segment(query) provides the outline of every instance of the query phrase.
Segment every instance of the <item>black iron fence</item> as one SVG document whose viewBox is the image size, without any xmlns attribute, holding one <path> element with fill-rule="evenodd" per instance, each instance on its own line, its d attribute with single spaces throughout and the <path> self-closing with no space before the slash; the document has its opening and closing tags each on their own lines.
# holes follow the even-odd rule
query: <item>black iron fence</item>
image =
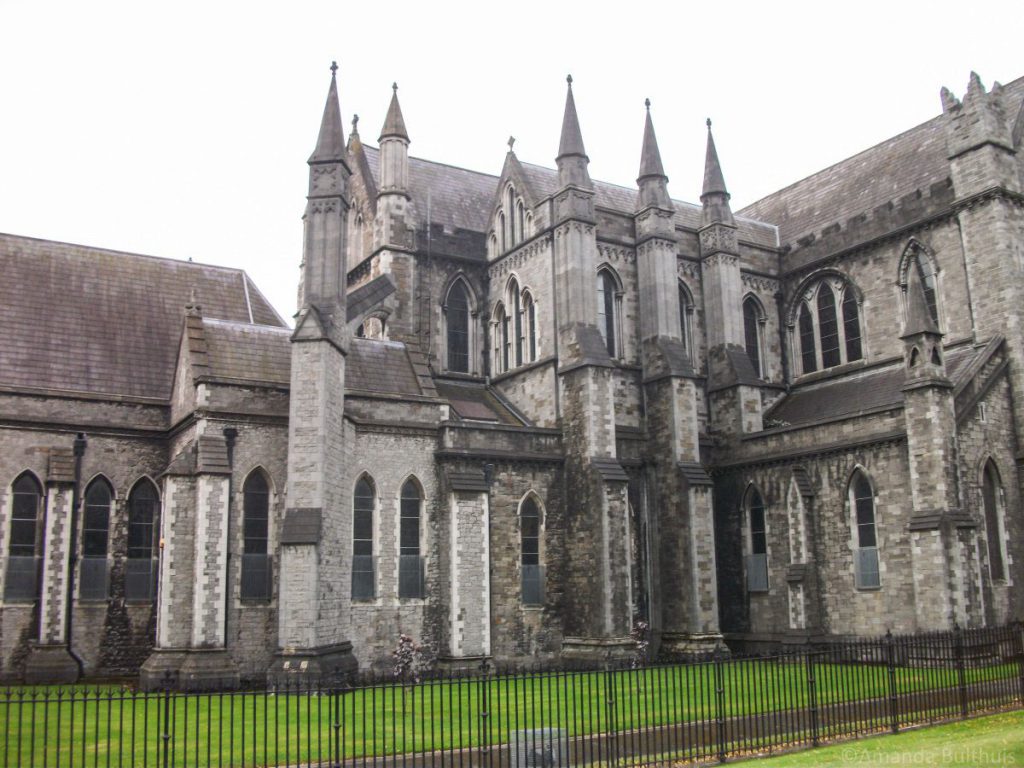
<svg viewBox="0 0 1024 768">
<path fill-rule="evenodd" d="M 0 759 L 3 766 L 155 766 L 355 766 L 359 768 L 437 768 L 441 766 L 504 768 L 597 764 L 612 765 L 723 761 L 732 755 L 786 750 L 1024 705 L 1024 626 L 1012 626 L 819 645 L 770 656 L 739 658 L 717 654 L 704 660 L 666 664 L 604 664 L 601 668 L 516 670 L 486 667 L 467 675 L 431 675 L 421 679 L 367 678 L 338 683 L 208 693 L 138 692 L 125 687 L 19 687 L 0 689 Z"/>
</svg>

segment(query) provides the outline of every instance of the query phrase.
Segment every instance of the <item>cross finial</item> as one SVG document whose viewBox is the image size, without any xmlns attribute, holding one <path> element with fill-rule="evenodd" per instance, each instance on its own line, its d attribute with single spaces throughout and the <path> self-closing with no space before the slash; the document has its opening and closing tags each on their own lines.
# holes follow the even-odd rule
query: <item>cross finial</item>
<svg viewBox="0 0 1024 768">
<path fill-rule="evenodd" d="M 571 74 L 569 74 L 566 79 L 570 89 L 572 84 L 573 80 L 573 79 Z"/>
<path fill-rule="evenodd" d="M 331 63 L 330 69 L 332 73 L 332 78 L 334 78 L 338 69 L 338 65 L 337 65 L 336 61 L 332 61 L 332 65 Z"/>
<path fill-rule="evenodd" d="M 392 86 L 393 92 L 397 92 L 397 87 L 398 89 L 397 82 L 393 82 Z"/>
<path fill-rule="evenodd" d="M 710 131 L 712 124 L 711 118 L 707 118 L 706 121 L 706 125 L 709 131 Z"/>
<path fill-rule="evenodd" d="M 507 143 L 508 143 L 509 151 L 513 151 L 515 140 L 514 136 L 510 136 Z"/>
<path fill-rule="evenodd" d="M 649 98 L 645 98 L 645 106 L 648 112 L 650 108 L 651 103 Z"/>
<path fill-rule="evenodd" d="M 357 126 L 359 121 L 359 114 L 354 114 L 351 122 L 352 128 L 352 133 L 358 134 Z"/>
</svg>

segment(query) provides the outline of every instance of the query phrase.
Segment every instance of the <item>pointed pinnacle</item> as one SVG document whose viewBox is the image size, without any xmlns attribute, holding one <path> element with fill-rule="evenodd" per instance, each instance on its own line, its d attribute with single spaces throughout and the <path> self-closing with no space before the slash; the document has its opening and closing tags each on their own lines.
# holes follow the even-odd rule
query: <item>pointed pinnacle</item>
<svg viewBox="0 0 1024 768">
<path fill-rule="evenodd" d="M 332 74 L 332 78 L 334 78 L 338 69 L 338 66 L 336 61 L 332 61 L 332 63 L 330 67 L 330 70 Z"/>
<path fill-rule="evenodd" d="M 379 141 L 389 137 L 396 137 L 404 140 L 408 142 L 409 138 L 400 106 L 397 95 L 397 83 L 393 83 L 392 87 L 393 92 L 386 119 L 380 134 Z"/>
<path fill-rule="evenodd" d="M 650 99 L 645 100 L 646 114 L 641 156 L 641 160 L 638 181 L 651 177 L 665 177 L 664 170 L 650 112 Z"/>
<path fill-rule="evenodd" d="M 332 75 L 317 142 L 314 152 L 309 158 L 309 162 L 318 162 L 340 160 L 344 159 L 345 147 L 345 142 L 342 128 L 335 73 L 337 64 L 332 62 Z"/>
<path fill-rule="evenodd" d="M 938 334 L 939 330 L 929 309 L 920 277 L 917 263 L 911 263 L 908 270 L 907 281 L 907 322 L 903 337 L 921 333 Z M 920 255 L 913 258 L 920 258 Z"/>
<path fill-rule="evenodd" d="M 556 159 L 569 155 L 577 155 L 587 157 L 584 147 L 572 89 L 572 78 L 570 74 L 567 78 L 568 87 L 560 139 L 559 150 Z"/>
<path fill-rule="evenodd" d="M 701 198 L 714 193 L 728 195 L 711 128 L 711 121 L 709 117 L 706 121 L 708 133 L 705 168 L 703 188 Z"/>
</svg>

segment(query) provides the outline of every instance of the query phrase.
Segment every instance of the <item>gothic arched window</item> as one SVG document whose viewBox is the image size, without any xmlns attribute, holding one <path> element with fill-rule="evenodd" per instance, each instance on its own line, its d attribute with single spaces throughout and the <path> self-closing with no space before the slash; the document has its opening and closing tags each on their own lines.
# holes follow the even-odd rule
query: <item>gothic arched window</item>
<svg viewBox="0 0 1024 768">
<path fill-rule="evenodd" d="M 614 358 L 618 356 L 618 350 L 616 328 L 616 303 L 617 283 L 609 269 L 602 269 L 597 276 L 597 313 L 598 327 L 609 355 Z"/>
<path fill-rule="evenodd" d="M 839 275 L 830 275 L 817 279 L 804 289 L 796 309 L 796 342 L 801 375 L 863 359 L 863 336 L 860 323 L 860 309 L 858 296 L 852 284 Z"/>
<path fill-rule="evenodd" d="M 375 486 L 369 477 L 363 476 L 356 483 L 353 495 L 353 550 L 352 573 L 352 600 L 372 600 L 376 597 L 374 557 L 374 520 L 376 501 Z"/>
<path fill-rule="evenodd" d="M 399 598 L 424 598 L 424 589 L 423 561 L 421 556 L 422 494 L 419 486 L 414 479 L 409 479 L 402 486 L 400 500 L 399 553 L 400 557 L 398 594 Z"/>
<path fill-rule="evenodd" d="M 744 336 L 746 352 L 756 376 L 763 377 L 764 373 L 762 366 L 762 320 L 764 315 L 758 302 L 754 297 L 748 296 L 743 303 Z"/>
<path fill-rule="evenodd" d="M 855 581 L 857 588 L 868 589 L 880 587 L 880 576 L 874 493 L 870 482 L 864 472 L 858 469 L 851 478 L 849 486 L 849 501 L 854 527 L 855 557 Z"/>
<path fill-rule="evenodd" d="M 678 288 L 680 327 L 681 339 L 685 348 L 693 362 L 694 354 L 692 335 L 692 318 L 694 310 L 693 301 L 689 291 L 683 283 L 679 281 Z"/>
<path fill-rule="evenodd" d="M 527 291 L 523 291 L 523 300 L 524 332 L 527 340 L 526 349 L 526 353 L 528 356 L 528 362 L 534 362 L 537 358 L 536 312 L 535 303 L 531 293 Z"/>
<path fill-rule="evenodd" d="M 940 325 L 938 271 L 933 256 L 921 243 L 912 239 L 904 251 L 900 266 L 900 283 L 902 291 L 904 311 L 906 313 L 908 306 L 906 295 L 909 277 L 911 270 L 915 271 L 922 287 L 927 307 L 933 321 L 937 327 Z"/>
<path fill-rule="evenodd" d="M 495 308 L 492 323 L 493 374 L 497 374 L 507 371 L 509 367 L 509 320 L 503 302 L 498 302 Z"/>
<path fill-rule="evenodd" d="M 986 462 L 983 472 L 982 494 L 990 575 L 993 581 L 1004 581 L 1006 577 L 1003 526 L 1004 502 L 1003 489 L 995 463 L 991 459 Z"/>
<path fill-rule="evenodd" d="M 539 506 L 533 496 L 528 496 L 522 503 L 520 511 L 520 544 L 521 592 L 523 605 L 544 605 L 544 581 L 543 566 L 541 562 L 542 518 Z"/>
<path fill-rule="evenodd" d="M 271 595 L 271 567 L 268 544 L 269 540 L 269 502 L 270 496 L 268 480 L 261 470 L 250 472 L 243 485 L 243 543 L 241 597 L 247 599 L 269 599 Z"/>
<path fill-rule="evenodd" d="M 125 566 L 125 600 L 130 601 L 150 601 L 155 595 L 155 587 L 157 580 L 156 566 L 159 560 L 154 556 L 159 508 L 159 498 L 156 487 L 149 479 L 144 478 L 135 484 L 128 496 L 128 535 L 127 558 Z"/>
<path fill-rule="evenodd" d="M 108 596 L 108 564 L 107 560 L 110 518 L 113 499 L 113 491 L 109 483 L 103 478 L 97 478 L 90 483 L 85 492 L 82 537 L 82 559 L 80 565 L 79 597 L 84 600 L 103 600 Z"/>
<path fill-rule="evenodd" d="M 12 485 L 11 517 L 4 596 L 6 600 L 18 601 L 35 600 L 38 596 L 38 572 L 37 559 L 40 553 L 41 540 L 39 529 L 39 523 L 43 502 L 42 487 L 31 473 L 26 472 L 18 477 Z"/>
<path fill-rule="evenodd" d="M 447 367 L 449 371 L 469 373 L 469 341 L 470 319 L 470 304 L 465 285 L 461 280 L 456 280 L 449 291 L 445 306 L 445 315 L 447 327 Z"/>
<path fill-rule="evenodd" d="M 511 278 L 507 288 L 508 298 L 512 311 L 511 321 L 513 325 L 511 340 L 514 344 L 514 357 L 510 354 L 510 362 L 514 361 L 516 367 L 522 365 L 523 361 L 524 336 L 523 319 L 521 309 L 521 296 L 516 278 Z"/>
<path fill-rule="evenodd" d="M 765 592 L 769 590 L 768 579 L 767 552 L 767 529 L 764 500 L 756 487 L 751 486 L 747 492 L 746 505 L 748 553 L 747 560 L 747 587 L 749 592 Z"/>
</svg>

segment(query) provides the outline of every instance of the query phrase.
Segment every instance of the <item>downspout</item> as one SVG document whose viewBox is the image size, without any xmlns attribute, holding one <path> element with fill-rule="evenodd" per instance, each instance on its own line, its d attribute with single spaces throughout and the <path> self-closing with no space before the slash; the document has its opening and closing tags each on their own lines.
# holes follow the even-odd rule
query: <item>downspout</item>
<svg viewBox="0 0 1024 768">
<path fill-rule="evenodd" d="M 228 497 L 226 511 L 228 525 L 226 530 L 230 531 L 233 490 L 234 448 L 238 430 L 233 427 L 225 427 L 222 432 L 225 439 L 228 465 L 230 471 L 228 477 Z M 230 604 L 230 598 L 232 590 L 228 588 L 228 583 L 224 584 L 224 623 L 223 627 L 224 647 L 227 648 L 228 636 L 228 620 Z M 225 537 L 225 577 L 226 583 L 230 577 L 230 560 L 231 556 L 230 535 Z"/>
<path fill-rule="evenodd" d="M 72 637 L 74 592 L 74 584 L 78 558 L 78 534 L 82 462 L 87 445 L 87 438 L 85 432 L 78 432 L 73 442 L 74 474 L 72 493 L 68 567 L 67 588 L 65 606 L 65 637 L 69 654 L 78 667 L 79 677 L 82 673 L 82 661 L 73 649 Z"/>
</svg>

